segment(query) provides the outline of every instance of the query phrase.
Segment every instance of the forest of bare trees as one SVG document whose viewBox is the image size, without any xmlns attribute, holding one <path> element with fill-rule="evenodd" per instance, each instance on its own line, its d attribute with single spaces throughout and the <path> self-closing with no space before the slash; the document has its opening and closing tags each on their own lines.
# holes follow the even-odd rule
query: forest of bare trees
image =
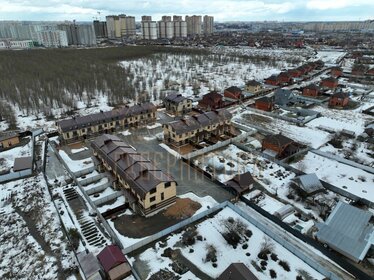
<svg viewBox="0 0 374 280">
<path fill-rule="evenodd" d="M 111 105 L 123 102 L 124 98 L 133 98 L 135 93 L 133 83 L 134 75 L 117 63 L 122 60 L 138 58 L 160 52 L 179 53 L 201 53 L 201 51 L 172 48 L 130 46 L 126 47 L 119 47 L 92 49 L 59 49 L 12 51 L 0 51 L 0 98 L 20 107 L 27 114 L 31 112 L 45 112 L 47 116 L 52 108 L 61 108 L 74 109 L 77 100 L 85 99 L 86 103 L 96 96 L 98 92 L 105 92 Z"/>
</svg>

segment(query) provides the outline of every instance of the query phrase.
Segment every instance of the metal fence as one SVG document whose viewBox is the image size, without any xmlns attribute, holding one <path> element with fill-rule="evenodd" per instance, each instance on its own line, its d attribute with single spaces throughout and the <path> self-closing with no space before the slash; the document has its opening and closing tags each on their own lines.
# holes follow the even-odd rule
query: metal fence
<svg viewBox="0 0 374 280">
<path fill-rule="evenodd" d="M 251 131 L 253 132 L 246 132 L 240 135 L 233 138 L 231 138 L 227 140 L 218 142 L 215 144 L 196 151 L 190 153 L 182 156 L 183 158 L 188 160 L 195 157 L 208 153 L 212 151 L 226 146 L 234 142 L 239 141 L 246 138 L 247 137 L 253 135 L 255 132 L 255 130 Z"/>
</svg>

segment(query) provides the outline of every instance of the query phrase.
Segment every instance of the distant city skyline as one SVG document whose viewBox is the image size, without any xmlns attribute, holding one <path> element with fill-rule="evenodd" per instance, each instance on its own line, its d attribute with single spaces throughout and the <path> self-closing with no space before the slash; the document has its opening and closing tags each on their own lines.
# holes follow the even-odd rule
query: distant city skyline
<svg viewBox="0 0 374 280">
<path fill-rule="evenodd" d="M 0 0 L 0 20 L 30 20 L 53 21 L 73 20 L 82 21 L 91 21 L 95 19 L 104 20 L 106 15 L 122 13 L 136 17 L 136 21 L 140 21 L 142 15 L 150 15 L 157 20 L 163 15 L 209 15 L 214 16 L 215 20 L 220 22 L 229 21 L 323 21 L 340 21 L 373 20 L 374 0 L 332 0 L 328 1 L 324 0 L 290 0 L 286 1 L 274 0 L 251 1 L 241 0 L 226 0 L 204 1 L 192 0 L 174 1 L 170 0 L 158 1 L 138 1 L 132 0 L 122 1 L 108 0 L 104 1 L 92 0 Z"/>
</svg>

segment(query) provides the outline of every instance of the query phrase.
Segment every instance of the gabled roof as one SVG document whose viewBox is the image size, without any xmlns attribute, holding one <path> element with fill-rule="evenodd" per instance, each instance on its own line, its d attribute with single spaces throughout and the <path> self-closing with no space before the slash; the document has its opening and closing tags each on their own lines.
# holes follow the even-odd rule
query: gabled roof
<svg viewBox="0 0 374 280">
<path fill-rule="evenodd" d="M 82 128 L 103 123 L 117 120 L 145 113 L 151 112 L 156 110 L 156 106 L 149 102 L 148 103 L 138 104 L 131 107 L 122 107 L 122 108 L 104 112 L 105 111 L 84 116 L 80 116 L 74 117 L 56 122 L 56 125 L 60 127 L 63 132 L 65 132 Z"/>
<path fill-rule="evenodd" d="M 20 136 L 19 135 L 19 134 L 15 132 L 10 132 L 12 133 L 8 133 L 0 135 L 0 141 L 2 141 L 7 140 L 12 138 Z"/>
<path fill-rule="evenodd" d="M 238 92 L 242 92 L 242 91 L 239 87 L 235 86 L 231 86 L 231 87 L 225 89 L 225 91 L 227 91 L 233 93 Z"/>
<path fill-rule="evenodd" d="M 271 75 L 271 76 L 265 79 L 265 80 L 278 81 L 278 75 Z"/>
<path fill-rule="evenodd" d="M 255 80 L 250 80 L 246 82 L 246 85 L 249 86 L 260 86 L 261 84 L 261 83 Z"/>
<path fill-rule="evenodd" d="M 255 102 L 259 102 L 270 103 L 274 103 L 274 97 L 270 97 L 264 96 L 263 97 L 256 99 Z"/>
<path fill-rule="evenodd" d="M 371 212 L 362 210 L 341 201 L 340 201 L 329 216 L 325 223 L 319 224 L 317 226 L 319 230 L 316 235 L 319 241 L 326 243 L 331 247 L 348 257 L 357 262 L 364 259 L 369 249 L 374 243 L 374 229 L 373 224 L 370 223 L 370 220 L 373 215 Z"/>
<path fill-rule="evenodd" d="M 171 122 L 168 124 L 172 127 L 176 134 L 181 134 L 201 128 L 205 127 L 205 126 L 217 124 L 225 120 L 228 120 L 232 118 L 232 114 L 228 111 L 224 109 L 219 110 L 211 111 L 195 115 L 191 117 L 186 117 L 182 119 Z"/>
<path fill-rule="evenodd" d="M 156 187 L 159 183 L 174 182 L 176 181 L 169 175 L 160 170 L 149 160 L 145 158 L 134 150 L 132 147 L 124 142 L 116 136 L 107 134 L 103 134 L 90 143 L 92 147 L 107 163 L 114 170 L 121 176 L 140 197 L 144 198 L 146 194 Z"/>
<path fill-rule="evenodd" d="M 232 188 L 239 194 L 247 190 L 249 190 L 250 187 L 255 181 L 252 176 L 250 172 L 246 172 L 242 174 L 238 174 L 230 180 L 225 183 L 227 186 Z"/>
<path fill-rule="evenodd" d="M 308 174 L 299 176 L 293 179 L 295 181 L 299 183 L 298 185 L 305 193 L 309 194 L 316 193 L 316 192 L 324 190 L 324 188 L 320 181 L 316 175 L 317 174 L 311 173 L 313 174 Z"/>
<path fill-rule="evenodd" d="M 217 279 L 218 280 L 258 280 L 258 278 L 242 263 L 231 263 L 226 269 Z"/>
<path fill-rule="evenodd" d="M 322 82 L 329 82 L 338 83 L 338 80 L 332 77 L 328 77 L 328 78 L 322 80 Z"/>
<path fill-rule="evenodd" d="M 279 105 L 286 105 L 290 102 L 295 100 L 296 99 L 292 92 L 290 90 L 284 89 L 280 89 L 278 88 L 274 93 L 275 103 Z"/>
<path fill-rule="evenodd" d="M 266 136 L 263 140 L 263 142 L 269 143 L 275 145 L 279 147 L 282 147 L 289 144 L 294 143 L 294 140 L 291 139 L 281 134 L 278 134 L 274 135 L 270 135 Z"/>
<path fill-rule="evenodd" d="M 349 98 L 349 94 L 346 92 L 337 92 L 333 94 L 332 97 L 338 98 L 341 99 Z"/>
<path fill-rule="evenodd" d="M 119 247 L 115 245 L 109 245 L 103 249 L 98 255 L 97 257 L 99 260 L 102 266 L 107 273 L 113 268 L 127 261 L 124 255 L 121 251 Z"/>
<path fill-rule="evenodd" d="M 169 102 L 175 103 L 179 103 L 187 99 L 187 98 L 180 94 L 181 93 L 174 92 L 172 93 L 171 93 L 165 97 L 164 101 Z"/>
<path fill-rule="evenodd" d="M 320 90 L 320 87 L 315 84 L 311 83 L 313 84 L 310 84 L 303 88 L 305 89 L 316 90 Z"/>
</svg>

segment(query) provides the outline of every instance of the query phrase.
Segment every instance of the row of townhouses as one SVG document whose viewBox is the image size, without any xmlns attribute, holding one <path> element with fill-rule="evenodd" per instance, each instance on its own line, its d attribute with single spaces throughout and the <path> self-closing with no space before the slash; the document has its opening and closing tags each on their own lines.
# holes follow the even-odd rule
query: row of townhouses
<svg viewBox="0 0 374 280">
<path fill-rule="evenodd" d="M 58 131 L 63 141 L 69 143 L 80 141 L 103 133 L 109 133 L 118 130 L 130 127 L 135 127 L 144 124 L 154 123 L 156 120 L 156 111 L 157 109 L 155 105 L 151 103 L 142 103 L 144 104 L 139 104 L 129 107 L 124 107 L 110 111 L 96 113 L 90 115 L 73 117 L 68 119 L 62 120 L 57 122 Z"/>
</svg>

